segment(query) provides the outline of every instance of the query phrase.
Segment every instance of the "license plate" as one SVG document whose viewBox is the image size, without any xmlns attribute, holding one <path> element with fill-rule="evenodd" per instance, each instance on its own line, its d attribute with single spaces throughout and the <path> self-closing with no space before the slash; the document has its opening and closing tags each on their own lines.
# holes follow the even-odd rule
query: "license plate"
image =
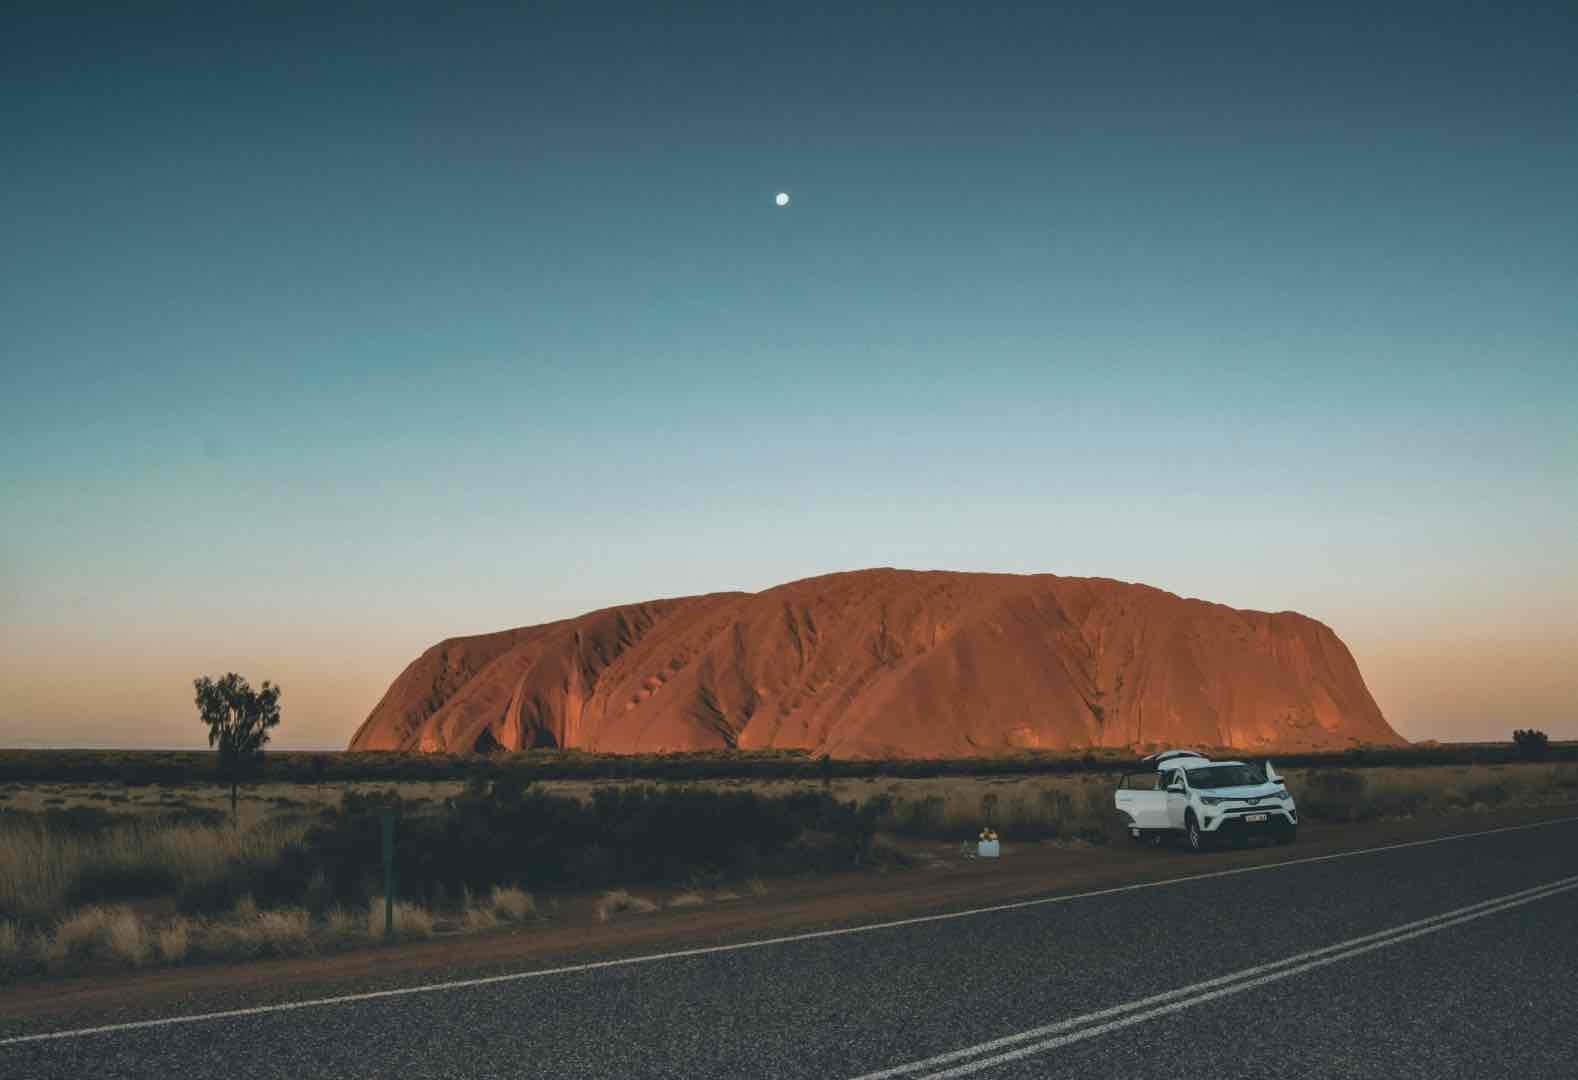
<svg viewBox="0 0 1578 1080">
<path fill-rule="evenodd" d="M 1251 814 L 1245 815 L 1244 820 L 1248 822 L 1266 822 L 1268 814 L 1260 813 L 1262 814 Z"/>
</svg>

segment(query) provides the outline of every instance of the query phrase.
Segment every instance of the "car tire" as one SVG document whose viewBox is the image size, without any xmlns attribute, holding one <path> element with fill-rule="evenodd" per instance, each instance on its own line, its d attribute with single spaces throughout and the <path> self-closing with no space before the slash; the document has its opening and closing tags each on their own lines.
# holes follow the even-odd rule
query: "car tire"
<svg viewBox="0 0 1578 1080">
<path fill-rule="evenodd" d="M 1297 825 L 1295 824 L 1283 830 L 1279 831 L 1276 837 L 1276 842 L 1280 845 L 1286 845 L 1294 843 L 1297 838 Z"/>
<path fill-rule="evenodd" d="M 1186 813 L 1185 830 L 1185 836 L 1189 849 L 1195 853 L 1201 853 L 1207 850 L 1209 846 L 1209 837 L 1200 827 L 1191 809 Z"/>
</svg>

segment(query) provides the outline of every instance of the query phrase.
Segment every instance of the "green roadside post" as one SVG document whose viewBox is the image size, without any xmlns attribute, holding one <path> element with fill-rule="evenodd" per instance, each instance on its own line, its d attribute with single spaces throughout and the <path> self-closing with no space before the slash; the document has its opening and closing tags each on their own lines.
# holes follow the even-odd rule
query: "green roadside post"
<svg viewBox="0 0 1578 1080">
<path fill-rule="evenodd" d="M 388 940 L 393 938 L 394 869 L 394 831 L 395 817 L 393 808 L 387 806 L 382 813 L 382 851 L 384 875 L 385 916 L 384 937 Z"/>
</svg>

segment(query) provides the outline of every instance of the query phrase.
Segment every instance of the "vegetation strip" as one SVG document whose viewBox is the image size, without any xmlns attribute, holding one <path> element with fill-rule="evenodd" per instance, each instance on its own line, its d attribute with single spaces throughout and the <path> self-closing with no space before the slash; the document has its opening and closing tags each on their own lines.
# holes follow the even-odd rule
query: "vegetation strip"
<svg viewBox="0 0 1578 1080">
<path fill-rule="evenodd" d="M 525 780 L 679 781 L 723 779 L 756 780 L 804 780 L 1026 775 L 1087 772 L 1118 773 L 1132 765 L 1137 754 L 1129 749 L 1104 747 L 1081 751 L 1032 751 L 988 758 L 906 759 L 821 759 L 800 751 L 741 751 L 622 755 L 560 750 L 537 750 L 468 755 L 279 750 L 254 763 L 250 779 L 264 783 L 412 782 L 457 781 L 515 775 Z M 0 749 L 0 782 L 115 782 L 131 786 L 182 784 L 223 779 L 216 753 L 199 751 L 133 751 Z M 1578 761 L 1578 741 L 1524 740 L 1504 742 L 1416 745 L 1407 747 L 1361 746 L 1342 751 L 1285 753 L 1254 751 L 1256 757 L 1271 755 L 1280 767 L 1308 769 L 1510 764 L 1527 761 Z M 1231 748 L 1198 746 L 1208 752 Z"/>
<path fill-rule="evenodd" d="M 1041 906 L 1294 866 L 1310 864 L 1577 822 L 1578 816 L 1406 842 L 1330 854 L 1227 869 L 1162 880 L 896 920 L 764 939 L 520 972 L 244 1008 L 2 1038 L 0 1046 L 122 1032 L 209 1021 L 500 984 L 538 978 L 737 951 L 863 933 Z"/>
</svg>

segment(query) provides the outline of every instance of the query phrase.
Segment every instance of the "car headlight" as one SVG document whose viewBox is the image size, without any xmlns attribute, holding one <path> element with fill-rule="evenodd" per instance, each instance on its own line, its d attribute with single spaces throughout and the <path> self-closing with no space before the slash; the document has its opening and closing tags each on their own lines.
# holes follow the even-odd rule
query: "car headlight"
<svg viewBox="0 0 1578 1080">
<path fill-rule="evenodd" d="M 1225 798 L 1220 797 L 1202 796 L 1201 801 L 1204 805 L 1215 806 L 1227 801 Z"/>
</svg>

